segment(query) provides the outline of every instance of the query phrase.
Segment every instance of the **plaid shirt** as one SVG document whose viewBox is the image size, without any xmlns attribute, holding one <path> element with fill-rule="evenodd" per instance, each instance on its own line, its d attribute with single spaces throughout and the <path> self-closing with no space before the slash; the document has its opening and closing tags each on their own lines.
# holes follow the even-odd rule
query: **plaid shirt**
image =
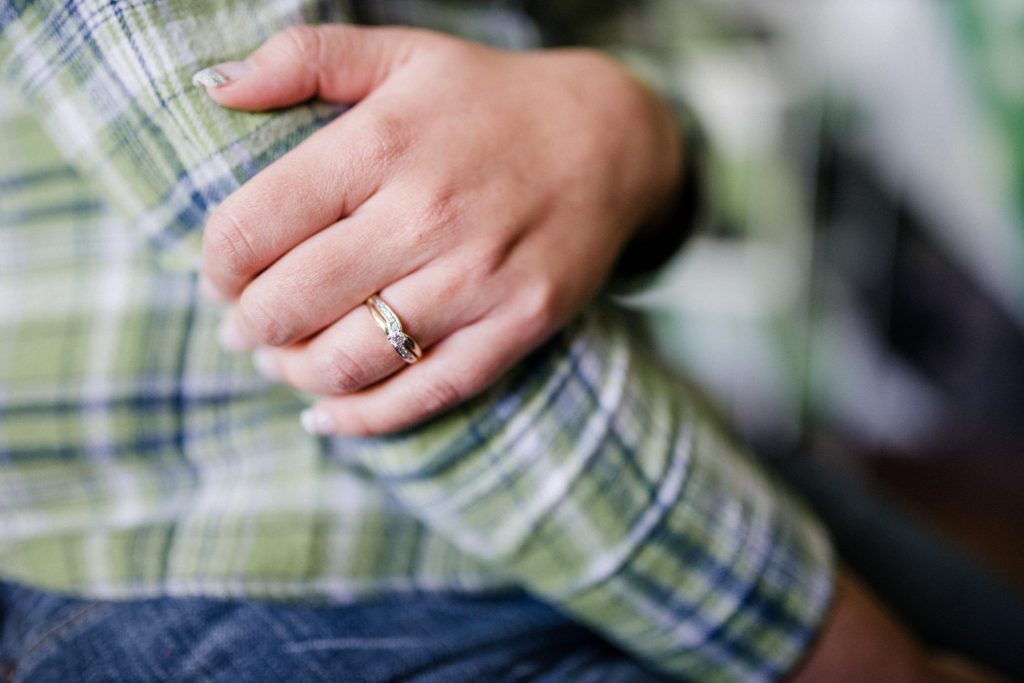
<svg viewBox="0 0 1024 683">
<path fill-rule="evenodd" d="M 0 154 L 0 576 L 40 586 L 111 598 L 164 594 L 350 600 L 396 591 L 474 591 L 522 585 L 670 675 L 702 681 L 775 679 L 791 668 L 807 647 L 831 597 L 832 573 L 829 543 L 815 521 L 760 471 L 722 432 L 687 388 L 654 362 L 624 313 L 600 301 L 485 394 L 413 431 L 376 440 L 310 438 L 298 425 L 304 397 L 258 378 L 246 358 L 224 354 L 214 340 L 219 311 L 197 299 L 194 265 L 201 228 L 213 205 L 339 111 L 317 103 L 265 115 L 220 109 L 189 84 L 192 72 L 212 63 L 243 56 L 279 28 L 302 22 L 351 20 L 350 11 L 307 0 L 242 1 L 14 2 L 0 2 Z M 551 31 L 508 2 L 465 4 L 439 1 L 366 3 L 356 8 L 362 21 L 415 23 L 510 47 L 534 46 Z M 575 26 L 608 37 L 615 26 L 635 35 L 642 12 L 627 18 L 581 16 Z M 544 20 L 559 25 L 588 3 L 561 3 L 569 14 Z"/>
</svg>

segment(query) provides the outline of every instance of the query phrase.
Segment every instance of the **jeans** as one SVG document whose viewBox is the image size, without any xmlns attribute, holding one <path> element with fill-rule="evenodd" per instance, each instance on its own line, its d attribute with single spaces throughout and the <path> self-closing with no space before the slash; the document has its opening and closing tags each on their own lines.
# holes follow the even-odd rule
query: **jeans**
<svg viewBox="0 0 1024 683">
<path fill-rule="evenodd" d="M 513 681 L 643 683 L 663 680 L 602 639 L 543 604 L 521 593 L 476 596 L 406 595 L 347 606 L 321 607 L 295 604 L 171 598 L 118 603 L 75 599 L 0 582 L 0 681 L 79 683 L 155 681 L 313 681 L 509 682 Z M 774 458 L 766 463 L 815 508 L 831 532 L 838 553 L 930 647 L 960 652 L 1017 680 L 1024 680 L 1024 602 L 1019 593 L 977 567 L 945 542 L 904 519 L 883 499 L 849 474 L 802 458 Z"/>
<path fill-rule="evenodd" d="M 21 683 L 79 683 L 191 681 L 232 683 L 297 681 L 368 682 L 403 681 L 426 683 L 535 681 L 540 682 L 651 683 L 664 680 L 588 630 L 573 623 L 549 607 L 519 592 L 476 596 L 408 595 L 344 606 L 326 606 L 181 598 L 115 602 L 76 599 L 0 582 L 0 680 Z"/>
</svg>

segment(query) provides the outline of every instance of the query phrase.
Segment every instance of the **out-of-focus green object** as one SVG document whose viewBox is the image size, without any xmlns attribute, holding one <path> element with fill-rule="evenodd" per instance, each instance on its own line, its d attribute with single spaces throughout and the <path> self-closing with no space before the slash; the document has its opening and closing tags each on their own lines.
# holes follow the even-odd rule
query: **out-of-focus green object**
<svg viewBox="0 0 1024 683">
<path fill-rule="evenodd" d="M 829 0 L 813 3 L 722 0 L 714 2 L 661 2 L 662 25 L 672 32 L 669 77 L 696 113 L 708 141 L 709 220 L 705 232 L 637 303 L 653 313 L 665 351 L 705 383 L 748 435 L 789 444 L 823 430 L 881 449 L 926 450 L 972 433 L 992 434 L 1019 421 L 1011 404 L 1024 404 L 1013 377 L 1022 377 L 1020 336 L 1024 321 L 1024 5 L 1012 2 L 935 2 L 928 0 Z"/>
</svg>

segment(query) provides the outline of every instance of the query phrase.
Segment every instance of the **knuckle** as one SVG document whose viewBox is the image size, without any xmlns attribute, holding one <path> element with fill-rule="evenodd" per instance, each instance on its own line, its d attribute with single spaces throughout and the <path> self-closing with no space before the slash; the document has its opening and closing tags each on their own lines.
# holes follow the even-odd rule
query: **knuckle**
<svg viewBox="0 0 1024 683">
<path fill-rule="evenodd" d="M 480 60 L 482 44 L 462 40 L 450 35 L 430 32 L 429 36 L 434 36 L 428 46 L 438 54 L 460 64 L 472 63 Z"/>
<path fill-rule="evenodd" d="M 618 61 L 601 50 L 592 47 L 582 46 L 577 46 L 566 50 L 563 54 L 568 58 L 588 67 L 592 70 L 596 70 L 606 74 L 625 75 L 626 71 L 620 66 Z"/>
<path fill-rule="evenodd" d="M 498 243 L 475 254 L 476 258 L 474 263 L 469 266 L 469 272 L 470 280 L 481 285 L 488 285 L 500 274 L 507 264 L 513 245 L 505 243 Z"/>
<path fill-rule="evenodd" d="M 431 193 L 422 201 L 422 205 L 418 213 L 418 224 L 431 230 L 440 230 L 455 224 L 459 221 L 462 210 L 458 191 L 451 187 L 445 187 Z"/>
<path fill-rule="evenodd" d="M 281 302 L 269 301 L 264 297 L 253 293 L 253 289 L 246 289 L 239 300 L 239 312 L 254 340 L 263 345 L 272 346 L 281 346 L 291 341 L 293 335 L 291 325 L 287 322 L 290 318 L 286 306 Z"/>
<path fill-rule="evenodd" d="M 463 68 L 467 65 L 480 63 L 486 49 L 482 45 L 468 41 L 446 34 L 415 27 L 410 35 L 415 38 L 422 54 L 433 61 L 436 68 Z"/>
<path fill-rule="evenodd" d="M 464 392 L 453 382 L 443 377 L 436 376 L 422 382 L 416 387 L 414 395 L 414 405 L 418 407 L 421 417 L 427 417 L 441 412 L 457 405 L 464 399 Z"/>
<path fill-rule="evenodd" d="M 347 411 L 342 420 L 344 433 L 350 436 L 360 438 L 380 436 L 385 431 L 360 411 L 355 411 Z"/>
<path fill-rule="evenodd" d="M 410 145 L 410 134 L 404 121 L 401 117 L 386 111 L 377 111 L 363 126 L 362 134 L 360 138 L 366 146 L 366 154 L 374 163 L 385 166 L 399 158 L 403 155 Z"/>
<path fill-rule="evenodd" d="M 559 315 L 558 296 L 558 291 L 555 281 L 545 278 L 539 278 L 524 290 L 520 307 L 523 329 L 532 335 L 539 334 L 545 334 L 557 325 Z"/>
<path fill-rule="evenodd" d="M 317 355 L 313 362 L 314 370 L 322 380 L 325 386 L 331 393 L 342 394 L 355 392 L 362 388 L 367 383 L 363 380 L 367 375 L 364 367 L 342 348 L 337 346 L 332 346 Z"/>
<path fill-rule="evenodd" d="M 439 287 L 438 296 L 443 299 L 458 296 L 466 290 L 481 292 L 496 291 L 495 287 L 502 287 L 502 272 L 508 259 L 506 250 L 494 247 L 483 247 L 470 250 L 457 261 L 457 270 L 453 272 L 435 286 Z"/>
<path fill-rule="evenodd" d="M 261 267 L 259 254 L 245 226 L 245 222 L 231 204 L 224 204 L 217 210 L 206 231 L 209 250 L 208 255 L 220 269 L 233 277 L 246 279 Z"/>
<path fill-rule="evenodd" d="M 314 61 L 318 59 L 321 47 L 320 33 L 316 27 L 308 25 L 296 25 L 284 29 L 273 38 L 282 44 L 287 49 L 294 53 L 296 57 L 306 62 Z"/>
</svg>

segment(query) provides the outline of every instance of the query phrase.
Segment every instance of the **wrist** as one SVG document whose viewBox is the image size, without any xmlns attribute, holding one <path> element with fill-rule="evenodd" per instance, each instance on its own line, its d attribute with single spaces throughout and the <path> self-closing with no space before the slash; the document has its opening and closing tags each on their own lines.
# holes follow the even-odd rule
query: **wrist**
<svg viewBox="0 0 1024 683">
<path fill-rule="evenodd" d="M 678 160 L 672 186 L 668 190 L 665 195 L 636 226 L 630 240 L 626 244 L 617 261 L 613 271 L 614 280 L 627 289 L 636 284 L 637 279 L 654 273 L 674 256 L 693 233 L 703 204 L 703 190 L 699 161 L 701 157 L 699 138 L 695 135 L 687 135 L 677 132 L 675 138 L 675 155 Z"/>
</svg>

